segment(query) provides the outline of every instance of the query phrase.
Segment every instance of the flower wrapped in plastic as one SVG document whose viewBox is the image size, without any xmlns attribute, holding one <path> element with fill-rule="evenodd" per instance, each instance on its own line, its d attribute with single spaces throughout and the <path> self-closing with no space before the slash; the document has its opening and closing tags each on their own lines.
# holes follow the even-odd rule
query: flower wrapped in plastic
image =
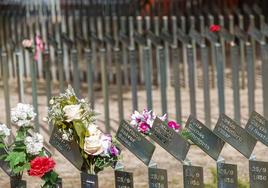
<svg viewBox="0 0 268 188">
<path fill-rule="evenodd" d="M 44 140 L 43 136 L 41 134 L 37 133 L 30 134 L 29 131 L 33 129 L 32 122 L 36 115 L 32 106 L 28 104 L 19 103 L 16 107 L 11 109 L 11 121 L 19 127 L 16 133 L 14 142 L 10 144 L 7 143 L 7 137 L 10 136 L 10 130 L 5 124 L 0 124 L 0 149 L 4 151 L 0 158 L 8 164 L 8 168 L 12 171 L 12 176 L 17 177 L 17 179 L 21 179 L 24 171 L 27 171 L 30 176 L 32 176 L 32 168 L 31 164 L 35 159 L 39 157 L 43 157 L 47 158 L 54 163 L 53 167 L 46 171 L 41 175 L 39 176 L 44 182 L 42 186 L 44 188 L 52 188 L 56 186 L 58 179 L 58 174 L 54 170 L 55 162 L 48 156 L 43 144 Z M 40 165 L 36 166 L 36 170 L 42 170 Z"/>
<path fill-rule="evenodd" d="M 96 124 L 96 118 L 97 114 L 91 109 L 89 103 L 84 99 L 78 99 L 75 94 L 73 89 L 69 86 L 65 93 L 61 94 L 58 96 L 54 97 L 50 100 L 48 112 L 48 121 L 61 133 L 61 137 L 63 140 L 71 142 L 74 141 L 79 147 L 80 152 L 83 159 L 83 166 L 81 170 L 85 171 L 89 174 L 96 174 L 101 171 L 106 167 L 113 166 L 116 164 L 119 159 L 120 151 L 118 144 L 114 137 L 108 134 L 104 134 L 99 128 Z"/>
</svg>

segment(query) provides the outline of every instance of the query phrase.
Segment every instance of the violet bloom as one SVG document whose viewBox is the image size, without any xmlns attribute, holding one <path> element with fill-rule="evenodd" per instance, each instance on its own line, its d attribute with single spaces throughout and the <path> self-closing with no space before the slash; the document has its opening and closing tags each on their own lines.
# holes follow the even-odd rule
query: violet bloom
<svg viewBox="0 0 268 188">
<path fill-rule="evenodd" d="M 181 130 L 181 125 L 176 123 L 175 121 L 169 121 L 168 123 L 168 127 L 172 128 L 173 129 L 177 132 L 179 132 L 180 128 Z"/>
<path fill-rule="evenodd" d="M 119 155 L 119 151 L 117 147 L 113 145 L 112 145 L 109 150 L 111 155 L 114 156 L 118 156 Z"/>
</svg>

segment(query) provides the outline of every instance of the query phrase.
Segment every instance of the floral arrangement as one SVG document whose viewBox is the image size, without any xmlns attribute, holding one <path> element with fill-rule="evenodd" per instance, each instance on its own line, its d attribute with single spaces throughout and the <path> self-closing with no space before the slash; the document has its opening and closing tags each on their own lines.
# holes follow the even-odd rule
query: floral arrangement
<svg viewBox="0 0 268 188">
<path fill-rule="evenodd" d="M 24 39 L 22 42 L 22 46 L 27 50 L 32 53 L 34 52 L 34 60 L 37 61 L 38 61 L 39 53 L 44 51 L 45 50 L 44 46 L 44 42 L 43 41 L 39 35 L 37 35 L 36 37 L 35 35 L 35 39 L 34 41 L 29 39 Z"/>
<path fill-rule="evenodd" d="M 19 126 L 19 128 L 16 133 L 14 142 L 12 144 L 8 144 L 7 141 L 8 136 L 10 136 L 10 129 L 4 124 L 0 124 L 0 149 L 4 149 L 6 154 L 0 156 L 2 160 L 8 162 L 10 168 L 13 174 L 21 179 L 24 171 L 27 171 L 29 176 L 35 176 L 39 177 L 44 181 L 43 188 L 50 188 L 56 185 L 58 178 L 58 174 L 54 170 L 55 164 L 54 160 L 47 156 L 43 146 L 43 142 L 44 140 L 42 135 L 38 133 L 34 133 L 31 135 L 27 132 L 33 129 L 31 123 L 34 119 L 36 115 L 32 106 L 28 104 L 19 103 L 16 107 L 11 110 L 11 122 Z"/>
<path fill-rule="evenodd" d="M 141 113 L 137 111 L 133 111 L 135 112 L 131 115 L 131 118 L 130 125 L 137 129 L 140 132 L 145 135 L 149 135 L 151 134 L 150 131 L 153 125 L 153 123 L 157 116 L 165 125 L 174 130 L 179 134 L 183 136 L 184 138 L 188 139 L 188 135 L 187 130 L 183 129 L 181 125 L 176 122 L 172 120 L 168 120 L 167 118 L 167 114 L 165 114 L 162 116 L 158 116 L 151 110 L 144 109 Z"/>
<path fill-rule="evenodd" d="M 97 114 L 91 109 L 89 103 L 84 99 L 78 99 L 75 94 L 73 89 L 69 86 L 65 93 L 59 95 L 51 98 L 48 113 L 48 121 L 54 125 L 54 129 L 55 128 L 59 129 L 57 130 L 62 133 L 62 139 L 69 141 L 75 141 L 79 146 L 80 151 L 83 158 L 84 162 L 83 166 L 81 170 L 86 172 L 89 174 L 96 174 L 101 171 L 106 167 L 115 165 L 119 158 L 120 150 L 117 141 L 111 135 L 103 133 L 96 124 L 96 118 Z"/>
</svg>

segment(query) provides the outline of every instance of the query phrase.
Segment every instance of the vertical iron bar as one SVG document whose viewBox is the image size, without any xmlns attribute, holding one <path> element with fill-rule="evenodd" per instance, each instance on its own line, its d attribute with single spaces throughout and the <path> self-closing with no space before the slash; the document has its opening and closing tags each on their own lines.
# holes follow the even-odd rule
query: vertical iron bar
<svg viewBox="0 0 268 188">
<path fill-rule="evenodd" d="M 109 133 L 110 133 L 111 130 L 110 125 L 109 108 L 109 92 L 107 76 L 107 72 L 106 55 L 106 50 L 103 48 L 101 48 L 100 51 L 101 70 L 102 85 L 102 89 L 104 101 L 104 108 L 105 120 L 105 124 L 106 132 Z"/>
<path fill-rule="evenodd" d="M 232 73 L 232 78 L 233 96 L 234 114 L 234 119 L 239 125 L 241 121 L 240 103 L 240 92 L 239 75 L 239 50 L 235 43 L 231 43 L 231 55 Z"/>
<path fill-rule="evenodd" d="M 192 114 L 195 118 L 196 116 L 196 102 L 195 79 L 195 72 L 193 50 L 192 45 L 188 45 L 187 48 L 187 53 L 188 71 L 188 81 L 190 97 L 190 104 L 191 116 Z"/>
<path fill-rule="evenodd" d="M 202 45 L 201 46 L 201 59 L 203 71 L 203 82 L 204 86 L 203 90 L 204 94 L 204 104 L 205 120 L 205 124 L 209 127 L 211 128 L 211 113 L 210 96 L 210 88 L 209 75 L 208 52 L 208 47 L 204 44 Z"/>
<path fill-rule="evenodd" d="M 247 56 L 246 54 L 247 60 L 247 77 L 248 95 L 248 104 L 249 114 L 247 115 L 250 115 L 255 108 L 255 91 L 254 93 L 255 87 L 255 70 L 254 63 L 253 48 L 251 44 L 250 43 L 246 43 L 246 48 Z"/>
</svg>

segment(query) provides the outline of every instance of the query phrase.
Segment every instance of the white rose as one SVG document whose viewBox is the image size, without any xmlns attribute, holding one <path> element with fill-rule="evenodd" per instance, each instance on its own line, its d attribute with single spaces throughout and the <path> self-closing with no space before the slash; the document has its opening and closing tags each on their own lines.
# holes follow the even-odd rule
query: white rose
<svg viewBox="0 0 268 188">
<path fill-rule="evenodd" d="M 81 112 L 80 105 L 66 105 L 63 109 L 64 112 L 66 117 L 67 117 L 67 120 L 65 121 L 70 122 L 74 120 L 77 120 L 81 118 Z"/>
<path fill-rule="evenodd" d="M 84 146 L 84 150 L 87 154 L 96 156 L 97 155 L 101 154 L 103 151 L 102 142 L 101 138 L 102 134 L 100 134 L 102 133 L 91 136 L 85 138 Z"/>
<path fill-rule="evenodd" d="M 99 131 L 98 126 L 94 124 L 90 124 L 90 126 L 89 124 L 87 128 L 88 130 L 90 135 L 95 135 L 100 134 L 100 129 Z"/>
</svg>

